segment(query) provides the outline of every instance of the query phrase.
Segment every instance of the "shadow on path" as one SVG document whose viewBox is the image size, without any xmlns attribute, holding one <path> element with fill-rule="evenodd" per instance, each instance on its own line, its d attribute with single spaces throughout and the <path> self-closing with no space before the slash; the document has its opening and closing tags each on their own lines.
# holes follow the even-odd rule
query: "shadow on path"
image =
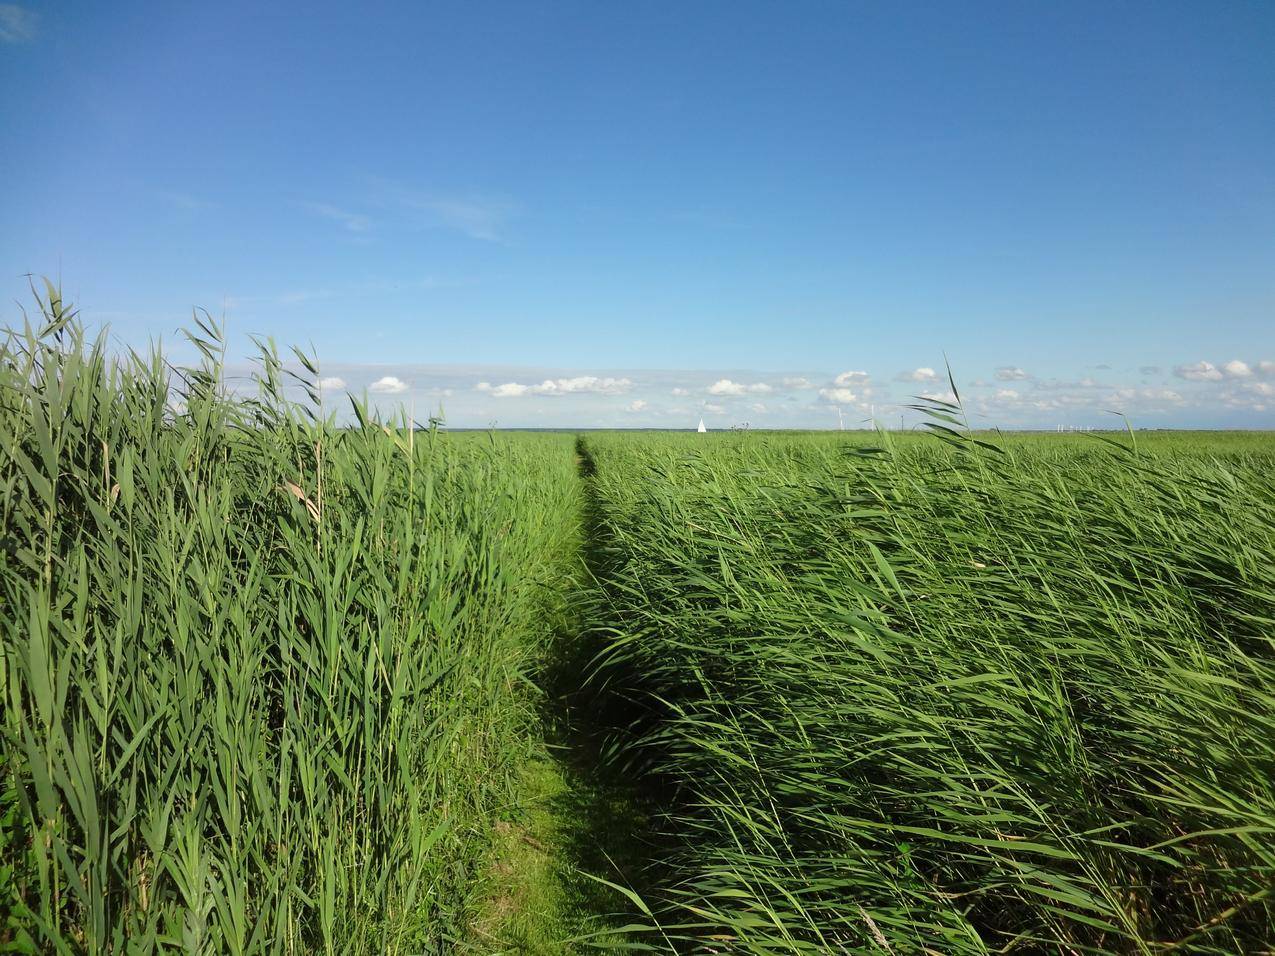
<svg viewBox="0 0 1275 956">
<path fill-rule="evenodd" d="M 577 441 L 577 467 L 584 486 L 579 589 L 562 603 L 545 667 L 534 677 L 540 691 L 543 741 L 535 743 L 520 765 L 519 802 L 496 823 L 492 855 L 475 895 L 481 902 L 471 920 L 472 941 L 464 950 L 477 953 L 560 954 L 659 949 L 650 932 L 632 931 L 651 923 L 629 896 L 606 883 L 620 885 L 641 898 L 657 885 L 667 850 L 655 840 L 660 799 L 639 777 L 605 760 L 607 735 L 625 724 L 623 695 L 595 692 L 588 680 L 591 664 L 602 644 L 599 635 L 589 628 L 602 597 L 596 584 L 604 572 L 599 517 L 591 479 L 596 471 L 583 440 Z"/>
</svg>

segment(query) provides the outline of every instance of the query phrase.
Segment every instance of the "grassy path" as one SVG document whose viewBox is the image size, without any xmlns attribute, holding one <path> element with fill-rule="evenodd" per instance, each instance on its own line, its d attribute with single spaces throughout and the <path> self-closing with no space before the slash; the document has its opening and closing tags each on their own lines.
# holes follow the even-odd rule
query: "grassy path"
<svg viewBox="0 0 1275 956">
<path fill-rule="evenodd" d="M 544 696 L 541 717 L 543 739 L 534 742 L 520 763 L 520 800 L 497 820 L 491 855 L 474 895 L 479 902 L 470 921 L 472 939 L 465 951 L 486 954 L 564 954 L 582 952 L 612 952 L 626 947 L 623 927 L 644 921 L 626 896 L 600 880 L 640 890 L 658 853 L 647 841 L 654 806 L 651 797 L 602 763 L 589 697 L 581 692 L 588 653 L 579 615 L 565 607 L 551 657 L 538 682 Z M 592 502 L 587 490 L 593 466 L 581 444 L 576 463 L 586 491 L 582 557 L 590 565 L 594 551 Z"/>
</svg>

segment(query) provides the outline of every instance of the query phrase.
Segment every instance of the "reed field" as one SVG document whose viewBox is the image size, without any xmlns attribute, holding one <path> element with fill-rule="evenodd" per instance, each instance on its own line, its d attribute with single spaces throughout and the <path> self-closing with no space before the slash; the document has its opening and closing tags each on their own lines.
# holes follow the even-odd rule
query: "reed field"
<svg viewBox="0 0 1275 956">
<path fill-rule="evenodd" d="M 1 579 L 4 788 L 0 796 L 0 951 L 251 953 L 445 952 L 463 934 L 468 891 L 486 851 L 493 810 L 512 799 L 520 750 L 536 718 L 523 684 L 527 665 L 546 639 L 544 607 L 576 551 L 578 489 L 570 436 L 447 436 L 361 417 L 347 429 L 326 420 L 304 358 L 291 378 L 267 343 L 255 378 L 237 398 L 224 382 L 217 328 L 201 321 L 190 335 L 205 359 L 196 368 L 171 370 L 157 354 L 111 360 L 102 339 L 88 341 L 52 290 L 28 328 L 9 335 L 0 355 L 0 491 L 4 532 Z"/>
<path fill-rule="evenodd" d="M 663 925 L 653 944 L 700 952 L 799 953 L 1175 952 L 1252 953 L 1272 950 L 1275 899 L 1275 445 L 1268 436 L 1049 436 L 970 436 L 953 406 L 929 403 L 936 437 L 732 435 L 590 436 L 597 529 L 596 692 L 609 701 L 614 756 L 647 775 L 662 793 L 673 861 L 644 901 Z"/>
<path fill-rule="evenodd" d="M 966 429 L 959 406 L 927 402 L 929 433 L 467 433 L 378 419 L 363 402 L 321 394 L 316 360 L 263 343 L 250 381 L 227 377 L 220 328 L 197 315 L 187 338 L 200 360 L 175 369 L 158 352 L 118 355 L 84 329 L 52 288 L 0 349 L 0 733 L 0 953 L 383 953 L 652 951 L 702 953 L 1262 953 L 1275 947 L 1275 446 L 1268 434 L 995 435 Z M 588 808 L 569 794 L 589 762 L 641 791 L 641 812 L 600 787 Z M 643 850 L 621 865 L 607 849 L 610 830 Z"/>
</svg>

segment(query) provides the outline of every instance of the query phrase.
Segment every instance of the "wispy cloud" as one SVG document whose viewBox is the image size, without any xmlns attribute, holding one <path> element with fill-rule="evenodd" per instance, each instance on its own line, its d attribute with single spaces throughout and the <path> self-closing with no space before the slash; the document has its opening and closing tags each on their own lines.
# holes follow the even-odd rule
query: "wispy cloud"
<svg viewBox="0 0 1275 956">
<path fill-rule="evenodd" d="M 387 209 L 408 213 L 417 225 L 454 230 L 472 239 L 489 242 L 505 242 L 508 224 L 519 210 L 518 205 L 509 200 L 489 195 L 468 193 L 464 194 L 415 189 L 390 181 L 375 179 L 374 183 L 378 203 Z"/>
<path fill-rule="evenodd" d="M 15 4 L 0 4 L 0 42 L 15 44 L 25 43 L 34 39 L 38 30 L 39 18 L 35 12 Z"/>
<path fill-rule="evenodd" d="M 187 211 L 198 211 L 213 208 L 215 203 L 187 193 L 169 190 L 157 190 L 155 196 L 174 206 Z"/>
<path fill-rule="evenodd" d="M 417 204 L 418 208 L 434 213 L 442 225 L 458 230 L 470 238 L 484 241 L 497 242 L 502 240 L 504 228 L 512 211 L 512 206 L 506 203 L 482 198 L 439 198 L 441 199 L 420 200 Z"/>
<path fill-rule="evenodd" d="M 1030 376 L 1024 369 L 1014 366 L 1000 366 L 995 371 L 995 378 L 1000 381 L 1019 381 L 1028 379 Z M 1109 366 L 1098 366 L 1101 368 L 1109 368 Z"/>
<path fill-rule="evenodd" d="M 331 220 L 338 223 L 350 232 L 362 234 L 368 232 L 372 227 L 372 220 L 366 215 L 345 210 L 326 203 L 306 201 L 297 204 L 302 208 L 314 214 Z"/>
</svg>

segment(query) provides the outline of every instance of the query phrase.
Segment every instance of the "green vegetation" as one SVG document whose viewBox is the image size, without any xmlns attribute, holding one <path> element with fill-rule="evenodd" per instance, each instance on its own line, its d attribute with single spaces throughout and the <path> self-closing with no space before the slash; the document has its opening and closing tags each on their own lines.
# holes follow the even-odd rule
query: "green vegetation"
<svg viewBox="0 0 1275 956">
<path fill-rule="evenodd" d="M 158 354 L 111 361 L 102 340 L 88 342 L 52 289 L 35 325 L 9 337 L 0 353 L 0 496 L 4 533 L 0 582 L 5 801 L 0 807 L 0 949 L 77 952 L 180 950 L 193 953 L 442 952 L 466 934 L 469 889 L 485 857 L 497 809 L 514 801 L 520 780 L 519 751 L 539 720 L 523 675 L 550 636 L 541 605 L 573 571 L 580 514 L 572 442 L 567 436 L 448 436 L 373 422 L 361 407 L 354 428 L 335 428 L 312 385 L 315 364 L 301 356 L 299 379 L 289 378 L 269 344 L 263 347 L 254 393 L 235 398 L 224 383 L 217 330 L 203 320 L 190 337 L 205 358 L 198 368 L 171 371 Z"/>
<path fill-rule="evenodd" d="M 680 949 L 743 952 L 1256 952 L 1272 945 L 1275 910 L 1275 444 L 1266 436 L 1144 438 L 1121 443 L 1016 436 L 986 448 L 962 429 L 956 407 L 930 407 L 940 437 L 869 447 L 853 439 L 740 435 L 589 438 L 605 565 L 596 613 L 603 656 L 595 680 L 629 707 L 613 728 L 616 749 L 669 793 L 665 830 L 679 844 L 674 873 L 648 902 Z"/>
<path fill-rule="evenodd" d="M 286 366 L 266 342 L 249 389 L 225 379 L 218 328 L 198 318 L 189 340 L 204 358 L 195 368 L 171 369 L 159 354 L 114 357 L 85 334 L 51 288 L 35 320 L 0 348 L 0 952 L 559 953 L 631 949 L 757 953 L 1225 953 L 1269 951 L 1275 938 L 1275 442 L 1267 435 L 999 436 L 966 432 L 956 406 L 929 404 L 934 434 L 449 434 L 375 419 L 356 401 L 344 427 L 316 389 L 317 363 L 300 352 Z"/>
</svg>

